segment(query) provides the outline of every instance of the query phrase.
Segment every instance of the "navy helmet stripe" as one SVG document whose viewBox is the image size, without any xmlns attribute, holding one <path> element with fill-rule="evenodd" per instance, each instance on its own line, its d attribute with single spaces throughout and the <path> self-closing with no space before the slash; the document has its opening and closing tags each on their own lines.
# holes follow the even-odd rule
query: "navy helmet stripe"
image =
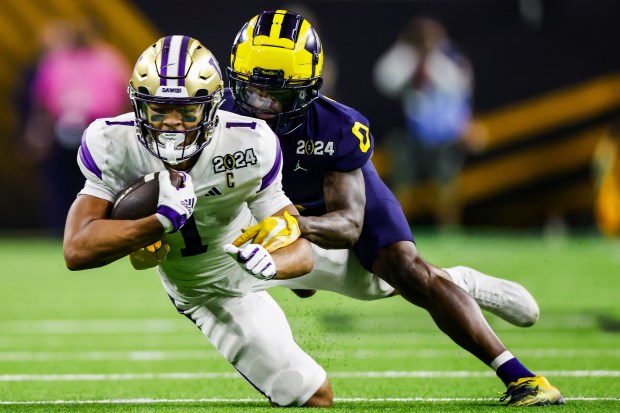
<svg viewBox="0 0 620 413">
<path fill-rule="evenodd" d="M 254 31 L 254 37 L 263 36 L 269 36 L 270 34 L 273 23 L 275 12 L 264 12 L 259 18 L 256 24 Z"/>
<path fill-rule="evenodd" d="M 313 28 L 310 28 L 310 29 L 306 38 L 306 42 L 304 46 L 304 49 L 311 53 L 317 53 L 317 54 L 321 52 L 321 44 L 317 34 L 316 33 Z"/>
<path fill-rule="evenodd" d="M 301 19 L 299 15 L 298 15 L 288 13 L 284 15 L 281 25 L 281 29 L 279 38 L 284 38 L 289 39 L 296 43 L 298 38 Z"/>
</svg>

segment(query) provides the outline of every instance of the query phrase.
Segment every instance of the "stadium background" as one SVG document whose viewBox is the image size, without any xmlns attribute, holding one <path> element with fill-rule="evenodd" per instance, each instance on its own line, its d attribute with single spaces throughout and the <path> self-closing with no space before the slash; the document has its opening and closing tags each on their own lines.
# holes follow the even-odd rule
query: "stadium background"
<svg viewBox="0 0 620 413">
<path fill-rule="evenodd" d="M 0 412 L 217 412 L 273 411 L 264 399 L 226 363 L 186 319 L 174 310 L 152 271 L 134 272 L 125 258 L 102 268 L 77 273 L 66 270 L 60 239 L 16 237 L 23 229 L 37 230 L 33 205 L 38 199 L 32 166 L 25 165 L 14 152 L 21 137 L 13 133 L 20 121 L 13 95 L 22 74 L 37 58 L 36 32 L 50 19 L 94 15 L 106 24 L 108 39 L 133 61 L 150 41 L 164 34 L 185 33 L 202 39 L 226 67 L 230 44 L 241 23 L 260 10 L 278 7 L 282 3 L 254 0 L 232 2 L 148 0 L 2 0 L 0 23 L 0 120 L 3 126 L 0 136 L 0 261 L 2 265 L 0 333 Z M 562 214 L 574 228 L 591 228 L 592 181 L 588 167 L 593 147 L 615 115 L 620 103 L 618 14 L 620 3 L 615 0 L 545 0 L 542 26 L 533 30 L 520 16 L 517 0 L 479 1 L 321 1 L 301 2 L 313 7 L 321 23 L 321 35 L 340 65 L 338 97 L 368 115 L 380 145 L 383 133 L 401 118 L 396 103 L 382 98 L 372 87 L 371 65 L 412 15 L 427 11 L 440 18 L 476 66 L 476 117 L 488 131 L 487 149 L 469 159 L 462 178 L 467 204 L 465 223 L 470 226 L 489 225 L 540 229 L 552 214 Z M 620 412 L 620 311 L 617 285 L 620 257 L 617 240 L 604 239 L 592 233 L 567 237 L 539 237 L 537 233 L 502 231 L 431 234 L 415 229 L 419 250 L 427 260 L 446 267 L 463 264 L 523 283 L 540 303 L 541 320 L 525 331 L 492 316 L 487 321 L 518 357 L 561 389 L 568 402 L 561 412 Z M 298 343 L 328 369 L 337 396 L 334 412 L 428 412 L 433 411 L 504 412 L 497 400 L 503 388 L 493 373 L 439 332 L 426 313 L 397 298 L 361 304 L 323 291 L 311 300 L 298 300 L 289 290 L 270 290 L 286 313 Z M 426 212 L 413 209 L 414 223 L 426 223 Z"/>
<path fill-rule="evenodd" d="M 381 97 L 372 85 L 371 70 L 376 58 L 392 43 L 400 29 L 416 14 L 431 14 L 444 23 L 452 37 L 472 60 L 475 70 L 475 107 L 477 120 L 486 134 L 486 146 L 478 153 L 469 157 L 461 179 L 465 206 L 464 225 L 541 228 L 554 217 L 564 218 L 571 226 L 591 228 L 593 191 L 590 164 L 592 149 L 620 108 L 620 30 L 617 25 L 620 3 L 614 0 L 396 1 L 296 1 L 313 10 L 320 23 L 320 33 L 329 52 L 336 58 L 339 69 L 337 96 L 339 100 L 358 109 L 370 119 L 378 147 L 375 160 L 380 170 L 386 171 L 390 164 L 387 154 L 381 151 L 382 138 L 390 126 L 402 122 L 398 103 Z M 226 67 L 231 43 L 243 22 L 261 10 L 281 7 L 288 2 L 248 0 L 243 2 L 210 2 L 190 0 L 175 4 L 165 0 L 40 0 L 28 2 L 5 0 L 0 19 L 0 101 L 4 109 L 0 113 L 4 133 L 0 134 L 0 184 L 3 189 L 0 204 L 2 215 L 0 229 L 37 229 L 32 205 L 38 200 L 32 167 L 21 164 L 15 153 L 20 136 L 13 132 L 21 120 L 13 103 L 14 91 L 21 86 L 20 75 L 37 57 L 36 32 L 48 19 L 92 15 L 101 20 L 107 28 L 107 39 L 116 46 L 133 62 L 148 43 L 164 34 L 187 34 L 198 38 L 214 52 L 222 67 Z M 538 26 L 524 18 L 519 6 L 527 3 L 540 4 L 544 13 Z M 405 205 L 414 223 L 428 223 L 429 211 L 419 208 L 420 204 Z"/>
</svg>

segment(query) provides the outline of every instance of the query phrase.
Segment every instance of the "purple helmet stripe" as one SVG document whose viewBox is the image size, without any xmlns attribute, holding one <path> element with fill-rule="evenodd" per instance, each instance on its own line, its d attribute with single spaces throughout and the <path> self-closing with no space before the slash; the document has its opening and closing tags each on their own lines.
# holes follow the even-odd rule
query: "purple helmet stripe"
<svg viewBox="0 0 620 413">
<path fill-rule="evenodd" d="M 86 132 L 84 132 L 82 136 L 81 143 L 79 150 L 79 156 L 81 161 L 86 168 L 93 173 L 100 179 L 102 179 L 102 173 L 96 164 L 87 146 L 86 139 Z"/>
<path fill-rule="evenodd" d="M 278 141 L 276 139 L 277 145 L 277 149 L 276 158 L 273 165 L 271 169 L 266 176 L 263 177 L 261 186 L 259 192 L 271 184 L 277 176 L 282 164 L 282 155 L 280 146 Z"/>
<path fill-rule="evenodd" d="M 185 67 L 187 54 L 188 50 L 189 37 L 184 35 L 183 37 L 179 54 L 179 59 L 178 76 L 183 76 L 179 80 L 179 86 L 185 86 L 185 77 L 186 71 Z"/>
<path fill-rule="evenodd" d="M 211 56 L 209 60 L 210 64 L 215 68 L 221 79 L 222 76 L 221 69 L 218 62 L 217 61 L 214 57 L 215 56 Z"/>
<path fill-rule="evenodd" d="M 166 85 L 166 81 L 165 77 L 167 76 L 168 62 L 169 57 L 170 45 L 173 36 L 168 36 L 164 38 L 164 43 L 162 51 L 161 65 L 160 82 L 160 86 Z"/>
</svg>

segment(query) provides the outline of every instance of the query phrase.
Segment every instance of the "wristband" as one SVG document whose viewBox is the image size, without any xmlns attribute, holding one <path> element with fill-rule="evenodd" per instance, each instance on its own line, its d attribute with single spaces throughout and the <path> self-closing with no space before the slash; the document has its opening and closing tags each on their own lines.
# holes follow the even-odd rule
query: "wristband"
<svg viewBox="0 0 620 413">
<path fill-rule="evenodd" d="M 156 213 L 155 215 L 163 227 L 164 229 L 164 233 L 168 234 L 174 231 L 174 227 L 171 220 L 165 216 L 159 213 Z"/>
</svg>

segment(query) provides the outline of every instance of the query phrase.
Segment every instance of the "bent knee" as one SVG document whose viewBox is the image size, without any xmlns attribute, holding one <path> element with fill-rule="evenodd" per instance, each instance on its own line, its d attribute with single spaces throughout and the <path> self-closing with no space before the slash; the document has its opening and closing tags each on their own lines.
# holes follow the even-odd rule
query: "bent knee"
<svg viewBox="0 0 620 413">
<path fill-rule="evenodd" d="M 314 394 L 304 405 L 306 407 L 331 407 L 333 404 L 333 392 L 330 384 L 328 380 L 326 379 L 319 389 Z"/>
<path fill-rule="evenodd" d="M 309 381 L 307 377 L 304 377 L 296 371 L 286 371 L 278 374 L 272 383 L 272 388 L 270 396 L 273 405 L 277 406 L 292 407 L 296 406 L 315 407 L 329 407 L 333 405 L 333 393 L 329 382 L 326 377 L 317 390 L 316 384 L 312 385 L 313 379 Z"/>
</svg>

